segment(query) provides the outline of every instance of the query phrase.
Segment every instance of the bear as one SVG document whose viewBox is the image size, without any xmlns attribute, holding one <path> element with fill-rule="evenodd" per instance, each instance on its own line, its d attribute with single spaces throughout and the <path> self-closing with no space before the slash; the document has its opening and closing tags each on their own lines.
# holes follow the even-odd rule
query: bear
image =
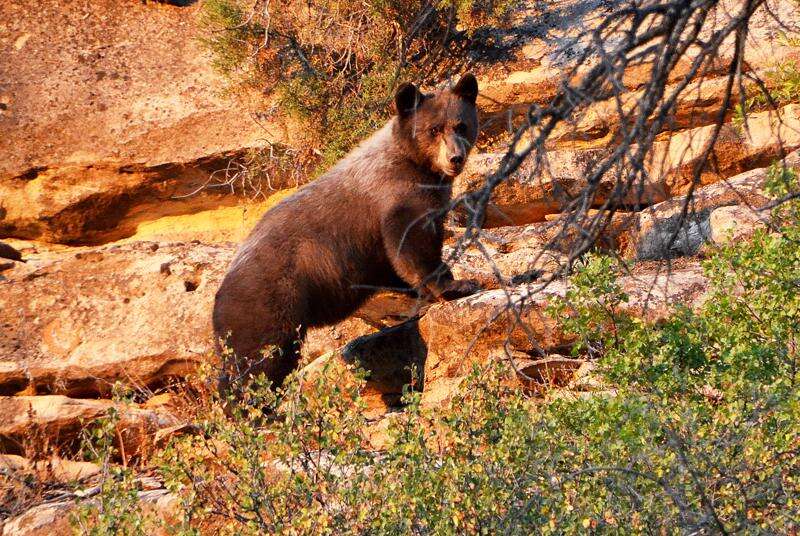
<svg viewBox="0 0 800 536">
<path fill-rule="evenodd" d="M 220 395 L 235 397 L 253 374 L 264 373 L 274 386 L 280 386 L 299 363 L 300 345 L 308 328 L 334 324 L 352 315 L 373 293 L 384 288 L 414 290 L 427 299 L 453 299 L 474 293 L 479 287 L 473 280 L 456 280 L 442 258 L 444 221 L 451 199 L 452 181 L 463 169 L 478 134 L 477 106 L 478 82 L 469 72 L 451 87 L 424 95 L 413 83 L 400 84 L 394 96 L 394 114 L 388 122 L 316 180 L 308 184 L 267 211 L 236 252 L 215 296 L 212 320 L 217 352 L 223 362 L 218 385 Z"/>
</svg>

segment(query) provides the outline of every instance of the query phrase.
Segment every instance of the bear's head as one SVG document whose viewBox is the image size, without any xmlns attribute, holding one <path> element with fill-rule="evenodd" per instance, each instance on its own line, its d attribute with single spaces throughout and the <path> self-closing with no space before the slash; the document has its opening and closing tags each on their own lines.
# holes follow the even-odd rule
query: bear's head
<svg viewBox="0 0 800 536">
<path fill-rule="evenodd" d="M 395 95 L 395 106 L 398 118 L 399 135 L 403 138 L 408 149 L 413 152 L 412 158 L 435 173 L 451 178 L 459 174 L 463 169 L 468 155 L 477 138 L 478 128 L 477 108 L 475 104 L 478 93 L 477 79 L 471 74 L 465 74 L 455 85 L 432 94 L 422 94 L 414 84 L 405 83 L 400 86 Z"/>
</svg>

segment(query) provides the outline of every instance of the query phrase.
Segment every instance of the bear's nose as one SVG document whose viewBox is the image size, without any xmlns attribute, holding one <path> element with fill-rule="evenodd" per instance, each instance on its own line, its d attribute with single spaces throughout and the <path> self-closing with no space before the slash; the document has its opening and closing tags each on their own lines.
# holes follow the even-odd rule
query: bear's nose
<svg viewBox="0 0 800 536">
<path fill-rule="evenodd" d="M 449 160 L 451 164 L 455 165 L 459 165 L 463 164 L 464 160 L 464 156 L 462 155 L 452 155 Z"/>
</svg>

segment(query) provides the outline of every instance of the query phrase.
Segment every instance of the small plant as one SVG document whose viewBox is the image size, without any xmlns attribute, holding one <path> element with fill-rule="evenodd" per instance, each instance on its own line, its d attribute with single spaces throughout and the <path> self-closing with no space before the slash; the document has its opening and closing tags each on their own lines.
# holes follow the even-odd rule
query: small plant
<svg viewBox="0 0 800 536">
<path fill-rule="evenodd" d="M 773 106 L 782 106 L 789 103 L 800 101 L 800 69 L 795 62 L 785 62 L 768 71 L 765 76 L 766 90 L 760 86 L 754 83 L 747 86 L 743 100 L 735 105 L 732 120 L 734 127 L 741 132 L 744 127 L 747 115 L 754 111 L 768 109 Z"/>
<path fill-rule="evenodd" d="M 154 520 L 144 512 L 138 493 L 139 489 L 133 468 L 115 463 L 120 453 L 117 447 L 119 436 L 117 432 L 120 420 L 118 409 L 110 408 L 107 415 L 94 421 L 91 426 L 84 429 L 83 436 L 83 450 L 90 460 L 101 466 L 102 474 L 99 490 L 95 496 L 80 500 L 77 509 L 71 516 L 70 520 L 76 534 L 101 536 L 109 534 L 131 536 L 142 536 L 150 534 L 155 525 Z"/>
<path fill-rule="evenodd" d="M 287 122 L 302 137 L 294 145 L 307 151 L 299 158 L 318 157 L 318 170 L 324 170 L 386 120 L 394 88 L 406 78 L 425 83 L 438 82 L 462 66 L 465 48 L 471 36 L 489 23 L 503 23 L 515 0 L 464 0 L 441 2 L 422 0 L 373 0 L 357 3 L 328 0 L 306 4 L 285 0 L 281 2 L 229 0 L 208 0 L 203 4 L 201 21 L 206 31 L 202 42 L 211 53 L 217 69 L 230 80 L 232 91 L 256 92 L 265 96 L 262 102 L 270 117 Z"/>
</svg>

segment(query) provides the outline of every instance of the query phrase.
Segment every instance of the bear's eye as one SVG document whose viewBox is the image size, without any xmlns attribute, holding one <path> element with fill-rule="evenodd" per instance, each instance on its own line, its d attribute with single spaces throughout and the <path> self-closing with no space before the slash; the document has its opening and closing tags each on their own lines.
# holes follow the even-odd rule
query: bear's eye
<svg viewBox="0 0 800 536">
<path fill-rule="evenodd" d="M 442 129 L 440 126 L 437 126 L 430 128 L 430 133 L 433 137 L 437 136 L 442 133 Z"/>
<path fill-rule="evenodd" d="M 464 123 L 459 123 L 455 125 L 454 129 L 453 129 L 455 133 L 461 136 L 465 136 L 467 132 L 467 125 Z"/>
</svg>

